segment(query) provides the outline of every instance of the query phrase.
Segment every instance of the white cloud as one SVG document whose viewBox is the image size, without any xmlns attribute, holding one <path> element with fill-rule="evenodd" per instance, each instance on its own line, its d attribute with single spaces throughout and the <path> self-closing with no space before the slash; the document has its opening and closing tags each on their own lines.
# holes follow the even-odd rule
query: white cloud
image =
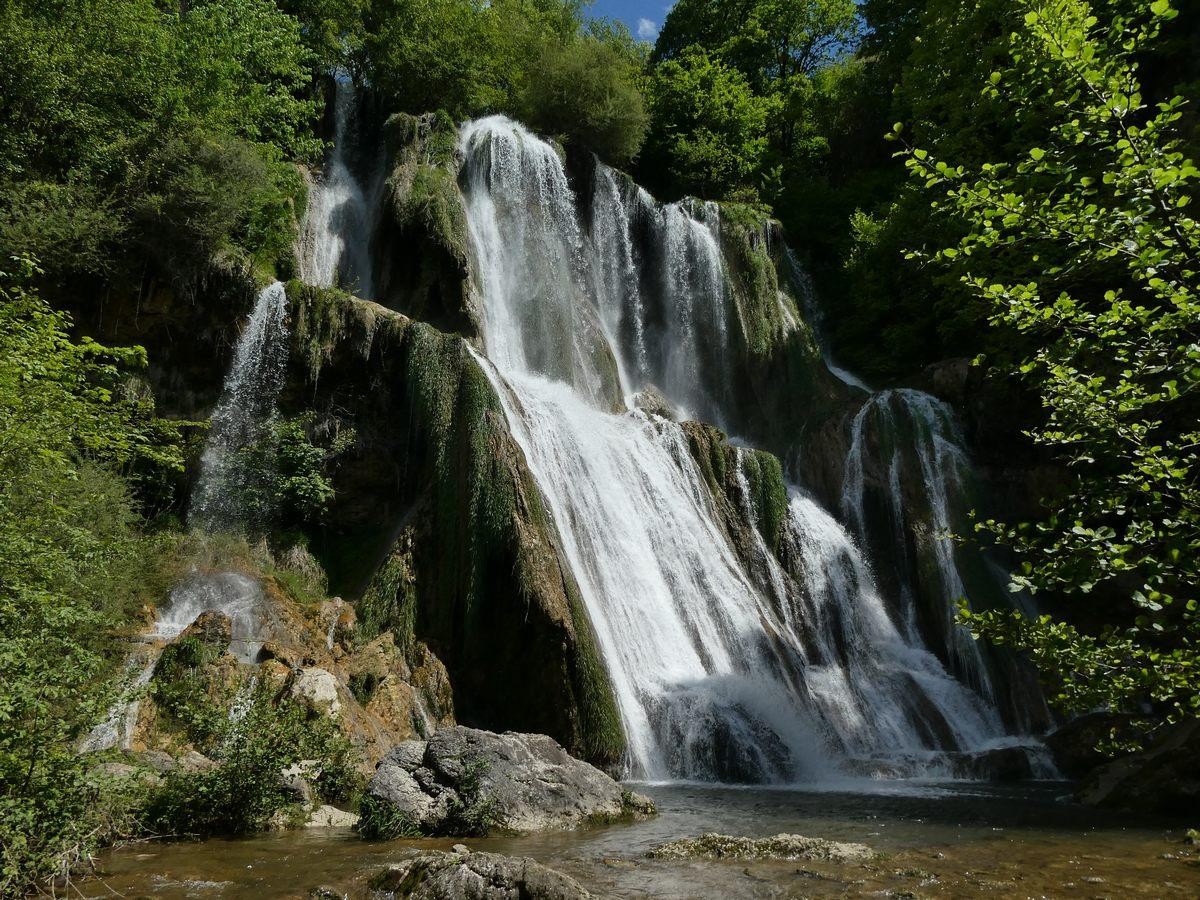
<svg viewBox="0 0 1200 900">
<path fill-rule="evenodd" d="M 639 18 L 636 32 L 638 38 L 645 40 L 651 40 L 657 37 L 659 29 L 655 22 L 646 18 Z"/>
</svg>

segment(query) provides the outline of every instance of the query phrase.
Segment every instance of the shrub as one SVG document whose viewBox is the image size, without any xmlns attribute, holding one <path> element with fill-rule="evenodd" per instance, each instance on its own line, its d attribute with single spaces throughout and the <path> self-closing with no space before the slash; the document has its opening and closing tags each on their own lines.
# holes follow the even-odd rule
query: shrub
<svg viewBox="0 0 1200 900">
<path fill-rule="evenodd" d="M 589 35 L 564 43 L 552 44 L 543 49 L 537 68 L 541 75 L 528 81 L 521 103 L 523 116 L 530 125 L 542 131 L 576 138 L 605 159 L 618 164 L 626 163 L 636 156 L 645 137 L 649 120 L 640 88 L 642 59 L 626 33 L 625 40 L 615 37 L 605 40 Z"/>
<path fill-rule="evenodd" d="M 305 707 L 289 699 L 275 699 L 269 685 L 259 684 L 253 687 L 242 715 L 226 716 L 223 731 L 203 745 L 218 764 L 209 771 L 173 773 L 148 803 L 141 818 L 144 829 L 153 834 L 174 836 L 249 833 L 266 829 L 276 815 L 295 803 L 296 797 L 280 777 L 282 771 L 302 761 L 315 760 L 317 773 L 313 784 L 319 799 L 344 804 L 354 802 L 362 784 L 351 746 L 332 721 L 323 717 L 310 717 Z"/>
</svg>

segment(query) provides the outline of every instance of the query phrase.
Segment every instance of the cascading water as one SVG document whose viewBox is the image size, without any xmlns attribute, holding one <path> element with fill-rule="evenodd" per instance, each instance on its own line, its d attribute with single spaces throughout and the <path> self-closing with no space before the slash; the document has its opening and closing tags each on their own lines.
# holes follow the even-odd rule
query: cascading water
<svg viewBox="0 0 1200 900">
<path fill-rule="evenodd" d="M 580 588 L 616 693 L 628 741 L 632 774 L 639 777 L 779 782 L 828 776 L 838 772 L 942 773 L 933 751 L 979 751 L 1004 740 L 999 716 L 983 697 L 949 676 L 937 658 L 890 618 L 855 544 L 836 521 L 799 490 L 792 496 L 779 559 L 758 539 L 753 567 L 738 556 L 677 422 L 631 407 L 634 393 L 655 386 L 678 411 L 720 419 L 722 365 L 732 318 L 713 208 L 656 204 L 648 195 L 598 166 L 589 228 L 582 227 L 559 155 L 509 119 L 494 117 L 466 124 L 460 133 L 461 179 L 483 316 L 484 367 L 500 395 L 508 420 L 553 515 L 569 566 Z M 638 251 L 631 237 L 634 226 L 651 232 L 650 250 Z M 871 767 L 886 756 L 890 768 Z"/>
<path fill-rule="evenodd" d="M 208 530 L 243 527 L 252 511 L 248 506 L 248 473 L 242 452 L 262 437 L 264 427 L 273 417 L 287 359 L 287 298 L 283 283 L 273 282 L 261 291 L 235 349 L 234 360 L 211 424 L 211 430 L 201 459 L 200 474 L 191 499 L 188 522 Z"/>
<path fill-rule="evenodd" d="M 970 468 L 949 406 L 927 394 L 907 388 L 875 393 L 854 417 L 841 499 L 842 513 L 865 545 L 871 540 L 865 497 L 865 476 L 871 442 L 867 429 L 872 425 L 893 442 L 889 452 L 885 451 L 887 514 L 891 540 L 903 557 L 903 569 L 911 568 L 908 533 L 914 529 L 913 511 L 903 495 L 906 473 L 917 474 L 927 509 L 924 524 L 940 584 L 941 603 L 935 608 L 941 615 L 932 632 L 945 636 L 947 657 L 954 671 L 990 698 L 993 694 L 991 679 L 977 643 L 966 629 L 953 623 L 955 604 L 968 594 L 955 560 L 954 545 L 949 535 L 956 529 L 950 512 L 950 498 L 961 493 Z M 918 627 L 915 617 L 914 589 L 908 578 L 902 578 L 903 606 L 909 616 L 904 624 L 913 635 Z M 896 438 L 902 434 L 909 439 L 902 445 Z M 914 469 L 908 455 L 915 455 L 917 464 Z"/>
<path fill-rule="evenodd" d="M 240 528 L 249 524 L 245 493 L 247 472 L 240 452 L 260 438 L 274 414 L 287 354 L 287 300 L 283 284 L 275 281 L 261 291 L 235 349 L 234 360 L 212 421 L 212 427 L 201 460 L 200 476 L 193 491 L 188 517 L 191 525 L 209 531 Z M 103 719 L 79 745 L 84 752 L 128 746 L 138 717 L 141 692 L 152 679 L 164 643 L 180 635 L 203 611 L 218 611 L 230 617 L 233 631 L 231 651 L 241 662 L 255 663 L 266 634 L 262 588 L 255 580 L 234 572 L 193 573 L 172 590 L 167 603 L 160 609 L 152 629 L 138 639 L 144 646 L 132 655 L 128 669 L 138 672 Z"/>
<path fill-rule="evenodd" d="M 321 179 L 310 186 L 306 211 L 297 248 L 300 279 L 318 287 L 339 286 L 361 297 L 369 299 L 373 297 L 373 272 L 370 253 L 370 237 L 374 228 L 383 171 L 382 166 L 374 163 L 365 179 L 360 179 L 352 170 L 349 157 L 358 109 L 358 97 L 353 85 L 334 78 L 334 141 Z"/>
</svg>

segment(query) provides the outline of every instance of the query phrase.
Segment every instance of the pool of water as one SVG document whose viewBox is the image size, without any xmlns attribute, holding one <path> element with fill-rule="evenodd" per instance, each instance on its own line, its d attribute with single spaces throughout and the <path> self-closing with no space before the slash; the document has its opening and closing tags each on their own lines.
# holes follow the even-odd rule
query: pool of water
<svg viewBox="0 0 1200 900">
<path fill-rule="evenodd" d="M 1062 801 L 1063 784 L 996 786 L 883 783 L 866 790 L 811 790 L 713 787 L 709 785 L 634 785 L 657 802 L 661 814 L 648 822 L 556 834 L 482 839 L 364 842 L 347 829 L 311 829 L 233 840 L 215 839 L 197 843 L 137 844 L 108 853 L 98 861 L 98 875 L 79 884 L 84 897 L 243 898 L 306 897 L 313 887 L 326 886 L 353 897 L 366 896 L 365 882 L 372 874 L 415 847 L 447 849 L 460 841 L 470 848 L 531 857 L 572 876 L 601 897 L 738 898 L 862 896 L 921 897 L 1200 897 L 1200 849 L 1184 843 L 1184 823 L 1164 823 L 1085 808 Z M 662 861 L 646 859 L 646 851 L 661 843 L 709 831 L 760 837 L 783 832 L 866 843 L 881 852 L 871 863 Z"/>
</svg>

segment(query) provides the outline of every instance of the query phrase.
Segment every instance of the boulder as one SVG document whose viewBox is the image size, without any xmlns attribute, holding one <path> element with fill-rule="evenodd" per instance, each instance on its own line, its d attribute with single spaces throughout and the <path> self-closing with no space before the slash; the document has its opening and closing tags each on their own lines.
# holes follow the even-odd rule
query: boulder
<svg viewBox="0 0 1200 900">
<path fill-rule="evenodd" d="M 313 784 L 320 773 L 320 762 L 313 760 L 302 760 L 282 770 L 280 774 L 281 785 L 286 792 L 291 795 L 294 801 L 305 804 L 314 803 L 315 795 Z"/>
<path fill-rule="evenodd" d="M 208 610 L 201 613 L 180 635 L 180 639 L 196 638 L 204 644 L 223 651 L 228 648 L 232 639 L 232 621 L 228 615 L 214 610 Z"/>
<path fill-rule="evenodd" d="M 654 848 L 646 854 L 651 858 L 674 860 L 692 859 L 783 860 L 817 860 L 839 862 L 855 862 L 869 860 L 875 856 L 875 852 L 864 844 L 842 842 L 782 833 L 772 837 L 756 839 L 712 833 L 705 833 L 696 838 L 673 841 Z"/>
<path fill-rule="evenodd" d="M 337 827 L 344 828 L 353 827 L 359 822 L 359 817 L 354 813 L 342 810 L 330 805 L 320 805 L 314 809 L 305 823 L 305 827 L 313 828 L 318 827 Z"/>
<path fill-rule="evenodd" d="M 439 731 L 427 741 L 406 741 L 394 748 L 381 762 L 367 787 L 363 828 L 367 835 L 386 837 L 401 834 L 482 834 L 494 828 L 518 834 L 570 828 L 653 815 L 653 805 L 648 799 L 626 792 L 617 782 L 598 769 L 569 755 L 558 743 L 545 735 L 488 732 L 456 725 Z"/>
<path fill-rule="evenodd" d="M 148 750 L 134 755 L 139 762 L 161 775 L 165 775 L 175 770 L 179 765 L 173 756 L 161 750 Z"/>
<path fill-rule="evenodd" d="M 527 858 L 511 857 L 493 853 L 473 852 L 459 847 L 456 852 L 429 852 L 417 853 L 375 877 L 371 883 L 375 898 L 413 898 L 417 900 L 584 900 L 593 896 L 573 879 Z"/>
<path fill-rule="evenodd" d="M 1086 804 L 1157 813 L 1165 815 L 1194 816 L 1200 805 L 1200 769 L 1196 763 L 1200 756 L 1200 719 L 1191 719 L 1178 724 L 1156 744 L 1144 752 L 1120 758 L 1094 771 L 1078 792 L 1077 799 Z"/>
<path fill-rule="evenodd" d="M 298 670 L 290 687 L 290 696 L 303 704 L 316 715 L 323 715 L 336 719 L 341 711 L 341 701 L 339 695 L 337 678 L 325 668 L 309 667 Z"/>
<path fill-rule="evenodd" d="M 675 420 L 675 414 L 669 402 L 663 394 L 651 385 L 639 391 L 633 396 L 634 407 L 651 415 L 658 416 L 673 421 Z"/>
<path fill-rule="evenodd" d="M 209 771 L 217 766 L 216 762 L 200 753 L 194 750 L 189 750 L 177 760 L 179 770 L 183 772 L 195 773 Z"/>
</svg>

